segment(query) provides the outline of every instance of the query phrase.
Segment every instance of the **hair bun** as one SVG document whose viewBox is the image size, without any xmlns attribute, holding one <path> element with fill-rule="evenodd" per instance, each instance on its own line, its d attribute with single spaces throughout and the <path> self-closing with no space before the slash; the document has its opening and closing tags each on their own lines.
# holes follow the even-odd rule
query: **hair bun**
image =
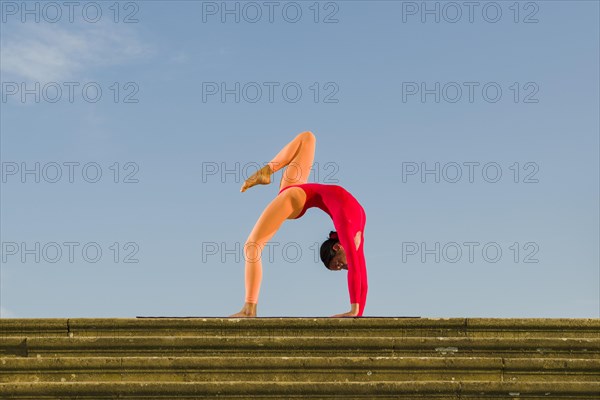
<svg viewBox="0 0 600 400">
<path fill-rule="evenodd" d="M 339 240 L 338 235 L 336 231 L 330 231 L 329 238 L 330 239 Z"/>
</svg>

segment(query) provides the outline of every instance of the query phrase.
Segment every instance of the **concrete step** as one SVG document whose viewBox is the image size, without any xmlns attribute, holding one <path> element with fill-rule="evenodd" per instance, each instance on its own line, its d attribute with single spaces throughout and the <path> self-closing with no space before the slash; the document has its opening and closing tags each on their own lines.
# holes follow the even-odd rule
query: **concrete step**
<svg viewBox="0 0 600 400">
<path fill-rule="evenodd" d="M 600 399 L 600 319 L 340 318 L 262 318 L 248 319 L 210 318 L 76 319 L 0 319 L 0 399 L 205 399 L 217 397 L 221 399 L 438 399 Z"/>
<path fill-rule="evenodd" d="M 596 359 L 600 358 L 600 338 L 531 338 L 517 339 L 513 338 L 413 337 L 321 337 L 301 336 L 297 337 L 275 336 L 248 337 L 218 336 L 166 336 L 154 337 L 150 336 L 54 337 L 2 337 L 0 344 L 0 354 L 7 356 L 43 356 L 52 355 L 75 356 L 117 356 L 142 354 L 146 356 L 158 356 L 167 353 L 179 356 L 226 356 L 244 355 L 277 356 L 326 356 L 334 352 L 339 355 L 384 356 L 464 356 L 479 357 L 499 355 L 503 357 L 522 357 L 525 353 L 530 357 L 589 358 Z"/>
<path fill-rule="evenodd" d="M 537 337 L 582 338 L 600 338 L 600 319 L 550 319 L 538 318 L 516 319 L 494 318 L 384 318 L 364 317 L 360 318 L 186 318 L 75 318 L 21 319 L 0 319 L 1 330 L 0 335 L 7 336 L 47 337 L 52 336 L 120 336 L 213 336 L 217 333 L 221 336 L 286 336 L 295 337 L 302 336 L 345 337 L 438 337 L 495 337 L 499 336 L 517 338 Z"/>
<path fill-rule="evenodd" d="M 176 382 L 231 381 L 300 381 L 304 382 L 341 381 L 449 381 L 530 382 L 600 382 L 600 360 L 572 359 L 523 358 L 431 357 L 231 357 L 39 357 L 5 358 L 0 366 L 0 383 L 33 382 L 167 381 Z"/>
<path fill-rule="evenodd" d="M 433 381 L 420 381 L 418 382 L 225 382 L 98 382 L 74 383 L 28 383 L 0 384 L 0 392 L 4 399 L 103 399 L 174 399 L 203 399 L 207 398 L 246 399 L 252 398 L 271 399 L 307 398 L 348 399 L 400 398 L 471 399 L 596 399 L 600 389 L 600 383 L 557 383 L 551 382 L 522 384 L 510 382 Z"/>
</svg>

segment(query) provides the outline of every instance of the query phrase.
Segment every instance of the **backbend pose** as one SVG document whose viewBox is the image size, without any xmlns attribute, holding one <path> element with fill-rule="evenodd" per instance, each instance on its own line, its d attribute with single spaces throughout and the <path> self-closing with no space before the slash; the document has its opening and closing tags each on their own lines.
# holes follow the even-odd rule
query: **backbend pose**
<svg viewBox="0 0 600 400">
<path fill-rule="evenodd" d="M 307 131 L 299 134 L 290 142 L 268 163 L 245 181 L 239 191 L 243 192 L 256 184 L 269 184 L 273 173 L 284 167 L 287 167 L 282 176 L 279 193 L 264 210 L 244 244 L 245 266 L 245 303 L 241 311 L 229 317 L 256 317 L 257 305 L 262 277 L 261 253 L 265 245 L 274 235 L 286 219 L 296 219 L 301 217 L 309 207 L 318 207 L 332 218 L 336 231 L 331 231 L 327 240 L 321 244 L 320 257 L 326 267 L 331 270 L 338 271 L 344 269 L 348 271 L 347 279 L 352 311 L 341 314 L 337 314 L 331 317 L 359 317 L 363 315 L 368 289 L 366 267 L 364 253 L 364 229 L 366 222 L 366 215 L 363 208 L 355 198 L 341 186 L 315 183 L 307 183 L 314 157 L 316 139 L 312 132 Z"/>
</svg>

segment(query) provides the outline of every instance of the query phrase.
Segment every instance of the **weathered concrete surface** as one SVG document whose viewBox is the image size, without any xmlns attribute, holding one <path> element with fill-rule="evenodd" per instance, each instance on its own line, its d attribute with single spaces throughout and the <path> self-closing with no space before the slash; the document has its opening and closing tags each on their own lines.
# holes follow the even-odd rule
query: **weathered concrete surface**
<svg viewBox="0 0 600 400">
<path fill-rule="evenodd" d="M 600 360 L 570 359 L 561 360 L 520 358 L 516 359 L 504 359 L 496 357 L 262 357 L 67 357 L 61 358 L 31 357 L 3 359 L 0 383 L 45 381 L 54 382 L 118 381 L 159 381 L 182 382 L 243 380 L 249 381 L 333 382 L 346 380 L 364 382 L 373 381 L 470 380 L 493 382 L 529 381 L 570 382 L 593 382 L 599 380 Z"/>
<path fill-rule="evenodd" d="M 142 353 L 148 356 L 164 355 L 166 351 L 173 356 L 206 355 L 219 355 L 224 357 L 232 355 L 291 356 L 326 356 L 334 352 L 338 355 L 385 356 L 487 356 L 494 354 L 509 357 L 522 357 L 524 353 L 533 358 L 538 357 L 585 358 L 600 359 L 600 339 L 584 338 L 533 338 L 519 339 L 498 337 L 492 338 L 426 337 L 312 337 L 308 336 L 294 337 L 276 336 L 234 337 L 226 334 L 225 336 L 167 336 L 71 337 L 3 337 L 0 342 L 0 350 L 4 355 L 25 356 L 47 356 L 51 355 L 72 356 L 85 356 L 92 352 L 96 355 L 108 356 L 135 355 Z"/>
<path fill-rule="evenodd" d="M 226 318 L 78 319 L 0 319 L 0 399 L 126 398 L 131 399 L 271 398 L 340 398 L 349 399 L 394 398 L 477 399 L 489 398 L 550 399 L 555 398 L 600 399 L 600 319 L 374 318 L 278 318 L 232 319 Z"/>
<path fill-rule="evenodd" d="M 545 398 L 585 398 L 596 399 L 600 389 L 600 383 L 567 383 L 551 389 L 546 383 L 528 383 L 526 387 L 522 384 L 506 382 L 497 383 L 475 382 L 421 381 L 423 382 L 382 382 L 370 383 L 348 382 L 304 383 L 278 382 L 200 382 L 190 383 L 154 382 L 80 383 L 4 384 L 4 398 L 15 398 L 15 395 L 24 396 L 36 396 L 36 398 L 47 398 L 51 396 L 65 396 L 77 394 L 81 396 L 103 396 L 149 398 L 162 396 L 195 395 L 199 398 L 211 396 L 235 395 L 250 398 L 255 395 L 262 396 L 328 396 L 373 398 L 383 395 L 442 395 L 458 397 L 464 395 L 495 396 L 502 398 L 537 396 L 545 396 Z"/>
<path fill-rule="evenodd" d="M 24 334 L 31 337 L 39 334 L 43 336 L 160 336 L 172 334 L 179 336 L 200 336 L 204 334 L 212 335 L 217 331 L 223 336 L 228 335 L 265 336 L 270 335 L 297 336 L 363 336 L 408 337 L 447 336 L 470 337 L 495 337 L 499 331 L 506 337 L 587 337 L 596 338 L 600 337 L 600 319 L 557 319 L 535 318 L 518 319 L 508 318 L 378 318 L 365 317 L 361 318 L 169 318 L 98 318 L 0 319 L 0 336 L 18 336 Z"/>
</svg>

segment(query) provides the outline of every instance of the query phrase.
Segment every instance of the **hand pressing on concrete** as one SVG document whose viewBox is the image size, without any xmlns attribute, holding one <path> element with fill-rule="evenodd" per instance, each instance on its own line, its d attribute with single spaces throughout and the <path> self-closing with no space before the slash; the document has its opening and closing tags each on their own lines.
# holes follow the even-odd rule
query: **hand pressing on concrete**
<svg viewBox="0 0 600 400">
<path fill-rule="evenodd" d="M 359 308 L 359 304 L 357 303 L 352 303 L 351 306 L 351 311 L 345 313 L 333 315 L 332 318 L 345 317 L 356 317 L 358 314 Z"/>
</svg>

